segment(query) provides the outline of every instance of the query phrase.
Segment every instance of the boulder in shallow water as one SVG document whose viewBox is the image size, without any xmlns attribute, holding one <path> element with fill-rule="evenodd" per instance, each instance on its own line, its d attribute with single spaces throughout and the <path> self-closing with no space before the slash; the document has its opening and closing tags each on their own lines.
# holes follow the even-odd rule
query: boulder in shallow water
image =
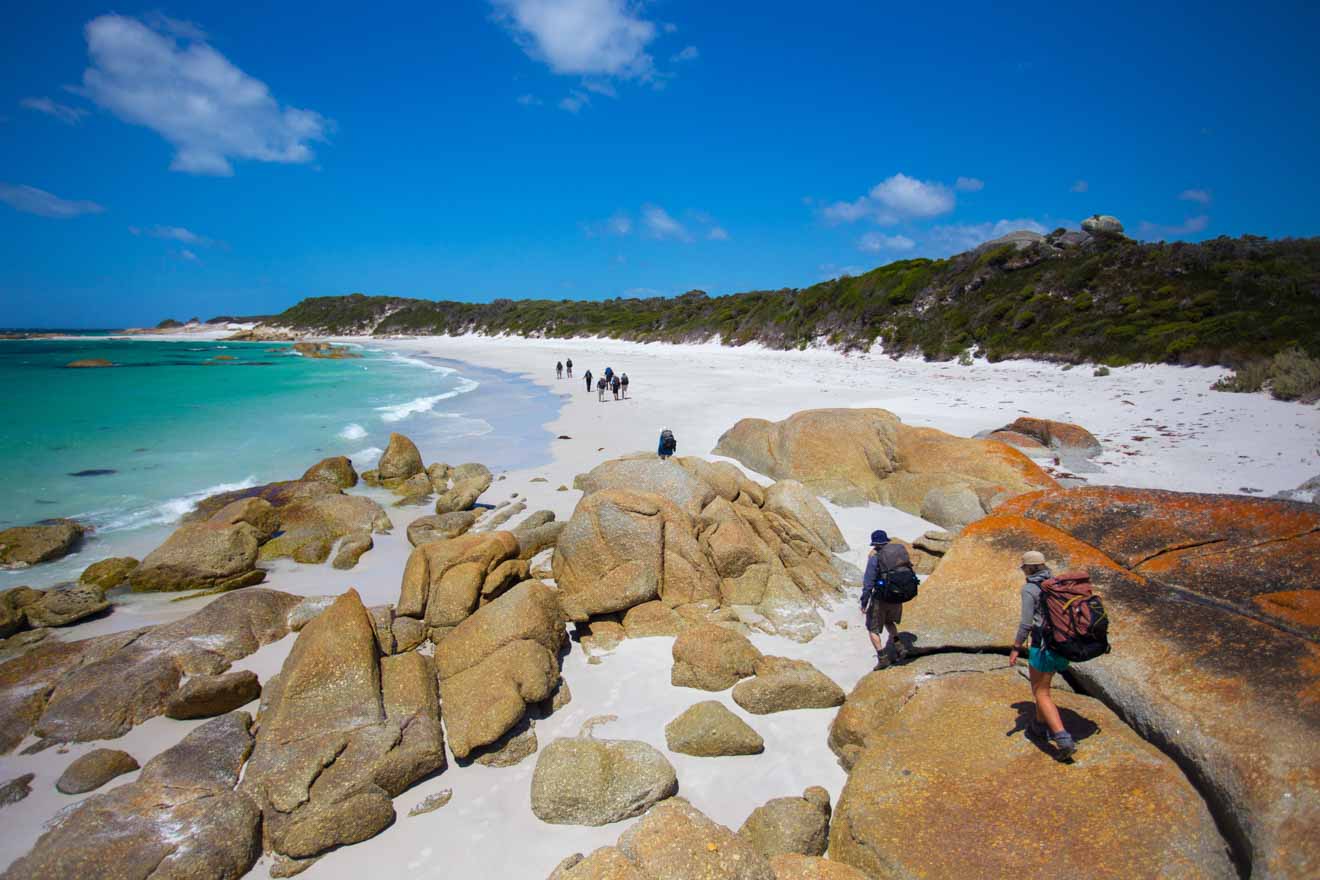
<svg viewBox="0 0 1320 880">
<path fill-rule="evenodd" d="M 205 522 L 182 525 L 159 547 L 147 556 L 129 578 L 134 592 L 206 589 L 226 590 L 255 584 L 264 579 L 265 572 L 256 568 L 260 534 L 249 524 L 242 522 L 233 525 Z"/>
<path fill-rule="evenodd" d="M 102 368 L 113 367 L 114 363 L 106 359 L 94 358 L 74 360 L 66 364 L 64 368 L 75 369 Z"/>
<path fill-rule="evenodd" d="M 25 606 L 23 612 L 31 628 L 67 626 L 107 610 L 111 606 L 100 590 L 80 587 L 58 587 L 45 591 L 41 599 Z"/>
<path fill-rule="evenodd" d="M 333 456 L 322 460 L 308 469 L 304 474 L 301 479 L 305 481 L 318 480 L 330 483 L 340 489 L 347 489 L 357 485 L 359 479 L 350 459 L 344 456 Z"/>
<path fill-rule="evenodd" d="M 416 446 L 407 436 L 397 433 L 391 433 L 387 448 L 378 461 L 376 471 L 377 477 L 382 484 L 388 486 L 396 482 L 400 482 L 425 471 L 421 455 Z"/>
<path fill-rule="evenodd" d="M 138 566 L 140 561 L 132 557 L 113 557 L 101 560 L 87 567 L 80 576 L 79 583 L 105 592 L 121 585 Z"/>
<path fill-rule="evenodd" d="M 58 791 L 65 794 L 80 794 L 95 790 L 114 778 L 139 769 L 139 763 L 125 751 L 101 748 L 90 751 L 74 760 L 65 770 L 55 784 Z"/>
<path fill-rule="evenodd" d="M 50 519 L 31 525 L 13 527 L 0 531 L 0 568 L 20 568 L 61 558 L 74 550 L 80 542 L 86 531 L 85 527 L 70 519 Z"/>
</svg>

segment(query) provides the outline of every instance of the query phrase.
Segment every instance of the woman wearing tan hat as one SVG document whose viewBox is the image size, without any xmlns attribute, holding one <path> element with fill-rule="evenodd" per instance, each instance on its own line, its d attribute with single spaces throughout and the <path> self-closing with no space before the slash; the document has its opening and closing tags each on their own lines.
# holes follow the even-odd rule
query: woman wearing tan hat
<svg viewBox="0 0 1320 880">
<path fill-rule="evenodd" d="M 1015 666 L 1028 634 L 1031 639 L 1029 653 L 1029 675 L 1035 706 L 1035 718 L 1028 726 L 1028 735 L 1039 737 L 1047 733 L 1060 756 L 1065 758 L 1073 754 L 1076 748 L 1073 738 L 1064 727 L 1058 710 L 1051 696 L 1051 683 L 1054 674 L 1068 668 L 1070 662 L 1044 646 L 1041 631 L 1043 609 L 1040 584 L 1052 577 L 1044 556 L 1040 551 L 1027 551 L 1022 555 L 1021 568 L 1025 576 L 1025 582 L 1021 588 L 1021 614 L 1009 661 L 1010 666 Z"/>
</svg>

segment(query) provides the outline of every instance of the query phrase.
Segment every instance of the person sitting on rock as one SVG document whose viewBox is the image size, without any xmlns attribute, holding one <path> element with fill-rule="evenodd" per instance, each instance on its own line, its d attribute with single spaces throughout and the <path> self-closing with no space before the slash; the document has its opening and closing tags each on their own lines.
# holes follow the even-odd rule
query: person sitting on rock
<svg viewBox="0 0 1320 880">
<path fill-rule="evenodd" d="M 593 387 L 593 376 L 589 368 L 584 375 L 586 386 L 586 390 L 590 391 Z"/>
<path fill-rule="evenodd" d="M 1028 735 L 1041 738 L 1047 735 L 1054 745 L 1060 757 L 1069 757 L 1076 749 L 1075 742 L 1064 726 L 1058 710 L 1051 696 L 1052 675 L 1069 667 L 1069 661 L 1050 650 L 1043 642 L 1041 627 L 1044 609 L 1040 584 L 1052 577 L 1043 554 L 1038 551 L 1027 551 L 1022 555 L 1021 568 L 1026 580 L 1021 589 L 1021 609 L 1019 622 L 1009 659 L 1009 666 L 1015 666 L 1028 634 L 1030 635 L 1029 662 L 1029 676 L 1035 707 L 1034 719 L 1027 727 Z"/>
<path fill-rule="evenodd" d="M 597 380 L 598 401 L 603 402 L 605 401 L 605 391 L 607 387 L 607 380 L 602 376 Z"/>
<path fill-rule="evenodd" d="M 565 363 L 568 378 L 572 378 L 573 374 L 573 363 L 570 357 Z"/>
<path fill-rule="evenodd" d="M 562 362 L 557 362 L 556 367 L 556 373 L 557 379 L 563 379 L 563 371 L 564 367 Z"/>
<path fill-rule="evenodd" d="M 884 530 L 876 530 L 871 533 L 871 546 L 863 579 L 861 606 L 869 636 L 877 655 L 876 671 L 887 668 L 895 661 L 907 658 L 907 648 L 899 638 L 898 625 L 902 617 L 902 603 L 881 602 L 879 591 L 886 574 L 902 567 L 912 568 L 907 548 L 900 544 L 892 543 Z M 887 638 L 882 638 L 882 629 Z"/>
</svg>

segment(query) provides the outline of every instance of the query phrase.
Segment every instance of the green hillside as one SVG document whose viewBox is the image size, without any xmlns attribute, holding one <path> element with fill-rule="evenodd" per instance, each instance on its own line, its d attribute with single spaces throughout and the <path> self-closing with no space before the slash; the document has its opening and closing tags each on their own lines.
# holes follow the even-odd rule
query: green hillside
<svg viewBox="0 0 1320 880">
<path fill-rule="evenodd" d="M 475 303 L 354 295 L 306 299 L 268 323 L 310 334 L 456 334 L 470 331 L 556 337 L 599 335 L 638 341 L 701 341 L 717 337 L 730 346 L 756 341 L 777 349 L 804 347 L 817 340 L 845 349 L 867 348 L 879 340 L 890 353 L 919 353 L 931 358 L 949 358 L 969 350 L 997 359 L 1027 356 L 1118 364 L 1138 361 L 1237 365 L 1295 348 L 1320 357 L 1320 238 L 1271 240 L 1251 236 L 1198 243 L 1147 244 L 1120 237 L 1087 238 L 1059 231 L 1020 250 L 1014 243 L 985 247 L 944 260 L 909 259 L 801 289 L 750 292 L 711 297 L 697 290 L 677 297 L 588 301 L 526 299 Z"/>
</svg>

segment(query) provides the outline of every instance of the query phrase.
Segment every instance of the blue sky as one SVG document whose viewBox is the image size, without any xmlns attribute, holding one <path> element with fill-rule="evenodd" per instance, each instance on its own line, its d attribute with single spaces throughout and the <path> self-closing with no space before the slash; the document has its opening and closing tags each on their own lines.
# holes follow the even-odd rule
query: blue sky
<svg viewBox="0 0 1320 880">
<path fill-rule="evenodd" d="M 7 13 L 0 44 L 0 326 L 119 326 L 179 317 L 275 312 L 307 296 L 351 292 L 475 300 L 503 297 L 597 298 L 801 286 L 905 257 L 947 255 L 1009 230 L 1073 225 L 1092 213 L 1113 213 L 1137 238 L 1198 240 L 1223 234 L 1316 235 L 1320 185 L 1311 169 L 1320 146 L 1314 91 L 1320 11 L 1300 4 L 1162 4 L 1056 4 L 1013 12 L 942 4 L 624 2 L 620 0 L 474 0 L 443 4 L 227 3 L 117 9 L 96 3 L 20 4 Z"/>
</svg>

